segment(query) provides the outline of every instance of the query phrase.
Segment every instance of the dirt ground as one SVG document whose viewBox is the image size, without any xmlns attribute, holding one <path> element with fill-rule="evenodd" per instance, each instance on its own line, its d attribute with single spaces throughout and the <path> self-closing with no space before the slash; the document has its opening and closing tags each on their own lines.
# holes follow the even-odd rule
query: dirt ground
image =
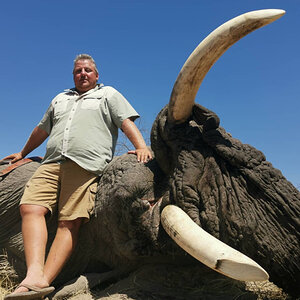
<svg viewBox="0 0 300 300">
<path fill-rule="evenodd" d="M 86 276 L 82 276 L 74 283 L 66 286 L 68 292 L 56 290 L 53 295 L 49 296 L 49 300 L 63 300 L 63 299 L 76 300 L 169 300 L 229 300 L 290 300 L 291 298 L 275 285 L 268 281 L 258 282 L 241 282 L 228 278 L 209 269 L 204 266 L 195 265 L 191 266 L 166 265 L 159 264 L 144 266 L 128 275 L 125 275 L 120 278 L 105 277 L 100 275 L 101 280 L 92 288 L 88 285 L 92 282 L 88 281 Z M 2 286 L 0 290 L 0 300 L 3 300 L 4 296 L 7 292 L 9 287 L 6 276 L 5 287 L 2 279 Z"/>
<path fill-rule="evenodd" d="M 246 283 L 237 281 L 226 277 L 210 270 L 205 267 L 196 266 L 187 268 L 185 266 L 161 265 L 153 265 L 151 266 L 145 266 L 125 277 L 114 281 L 104 282 L 91 290 L 88 288 L 69 295 L 65 299 L 78 300 L 88 300 L 92 299 L 99 300 L 192 300 L 234 300 L 286 300 L 291 299 L 283 291 L 273 284 L 268 281 L 260 282 L 250 282 Z M 57 295 L 49 299 L 63 299 L 64 297 Z"/>
</svg>

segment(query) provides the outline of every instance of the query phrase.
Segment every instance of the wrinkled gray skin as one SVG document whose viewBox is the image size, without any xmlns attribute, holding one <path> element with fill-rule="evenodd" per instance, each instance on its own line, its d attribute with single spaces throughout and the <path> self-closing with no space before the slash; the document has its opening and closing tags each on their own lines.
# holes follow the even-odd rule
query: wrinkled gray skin
<svg viewBox="0 0 300 300">
<path fill-rule="evenodd" d="M 280 171 L 272 167 L 260 151 L 233 138 L 223 128 L 219 127 L 219 119 L 215 114 L 199 105 L 195 105 L 190 119 L 180 125 L 167 124 L 167 106 L 159 114 L 153 125 L 151 137 L 151 146 L 155 154 L 155 159 L 145 165 L 137 162 L 135 156 L 127 154 L 116 158 L 109 164 L 100 180 L 96 200 L 95 216 L 82 228 L 78 245 L 74 254 L 55 283 L 60 285 L 80 274 L 92 271 L 103 272 L 115 269 L 127 272 L 146 262 L 168 262 L 172 253 L 173 263 L 179 262 L 179 257 L 188 261 L 189 257 L 167 236 L 160 224 L 160 212 L 165 205 L 172 203 L 182 208 L 192 219 L 209 233 L 252 258 L 268 271 L 270 280 L 292 295 L 299 295 L 300 237 L 299 215 L 300 211 L 300 192 L 284 178 Z M 21 237 L 18 204 L 25 184 L 39 164 L 32 162 L 15 170 L 0 181 L 0 247 L 6 249 L 10 260 L 14 262 L 14 268 L 21 278 L 25 270 Z M 53 236 L 56 224 L 54 217 L 48 220 L 50 232 L 49 244 Z"/>
</svg>

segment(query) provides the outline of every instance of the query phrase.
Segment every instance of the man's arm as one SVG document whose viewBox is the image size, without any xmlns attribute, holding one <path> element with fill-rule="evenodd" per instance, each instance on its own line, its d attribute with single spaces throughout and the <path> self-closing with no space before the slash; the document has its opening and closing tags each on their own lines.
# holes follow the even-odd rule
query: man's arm
<svg viewBox="0 0 300 300">
<path fill-rule="evenodd" d="M 4 158 L 3 159 L 3 160 L 7 159 L 11 159 L 11 163 L 13 163 L 23 158 L 43 143 L 48 136 L 48 133 L 44 130 L 38 127 L 38 126 L 36 127 L 35 127 L 30 136 L 24 147 L 20 152 L 12 154 Z"/>
<path fill-rule="evenodd" d="M 139 130 L 131 119 L 127 119 L 123 121 L 121 128 L 124 133 L 134 146 L 137 149 L 135 150 L 128 151 L 128 153 L 136 154 L 137 155 L 137 159 L 139 162 L 143 162 L 145 163 L 152 159 L 152 155 L 150 151 L 147 147 L 145 142 Z"/>
</svg>

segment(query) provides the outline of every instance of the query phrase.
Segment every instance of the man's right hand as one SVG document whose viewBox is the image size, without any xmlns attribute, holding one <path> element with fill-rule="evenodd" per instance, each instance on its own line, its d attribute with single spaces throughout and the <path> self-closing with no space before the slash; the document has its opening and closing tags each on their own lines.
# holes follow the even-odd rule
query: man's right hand
<svg viewBox="0 0 300 300">
<path fill-rule="evenodd" d="M 10 163 L 14 163 L 22 159 L 23 159 L 23 157 L 22 152 L 17 152 L 19 153 L 15 153 L 5 157 L 0 161 L 8 160 L 12 160 L 11 161 Z"/>
<path fill-rule="evenodd" d="M 14 163 L 22 159 L 30 153 L 35 149 L 41 144 L 42 144 L 47 137 L 48 137 L 48 133 L 44 130 L 36 126 L 32 132 L 29 138 L 24 147 L 20 152 L 12 154 L 2 159 L 1 161 L 5 160 L 9 160 L 12 159 L 10 163 Z"/>
</svg>

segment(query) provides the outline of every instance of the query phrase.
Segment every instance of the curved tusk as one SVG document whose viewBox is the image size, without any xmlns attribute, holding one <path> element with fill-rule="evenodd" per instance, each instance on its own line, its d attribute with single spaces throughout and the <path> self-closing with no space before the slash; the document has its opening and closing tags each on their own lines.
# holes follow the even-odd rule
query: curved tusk
<svg viewBox="0 0 300 300">
<path fill-rule="evenodd" d="M 169 106 L 169 115 L 168 117 L 171 122 L 182 123 L 190 116 L 196 95 L 201 83 L 208 72 L 213 65 L 230 46 L 249 33 L 274 21 L 286 13 L 284 10 L 274 9 L 266 9 L 246 13 L 230 20 L 216 29 L 205 38 L 192 53 L 186 61 L 179 74 L 174 85 L 170 99 Z"/>
<path fill-rule="evenodd" d="M 185 212 L 178 207 L 173 205 L 168 205 L 163 210 L 161 216 L 161 221 L 164 228 L 171 238 L 182 248 L 188 253 L 204 264 L 216 271 L 232 278 L 243 281 L 258 281 L 267 280 L 269 277 L 268 273 L 259 265 L 254 261 L 245 255 L 217 239 L 205 231 L 194 222 L 192 220 Z"/>
</svg>

